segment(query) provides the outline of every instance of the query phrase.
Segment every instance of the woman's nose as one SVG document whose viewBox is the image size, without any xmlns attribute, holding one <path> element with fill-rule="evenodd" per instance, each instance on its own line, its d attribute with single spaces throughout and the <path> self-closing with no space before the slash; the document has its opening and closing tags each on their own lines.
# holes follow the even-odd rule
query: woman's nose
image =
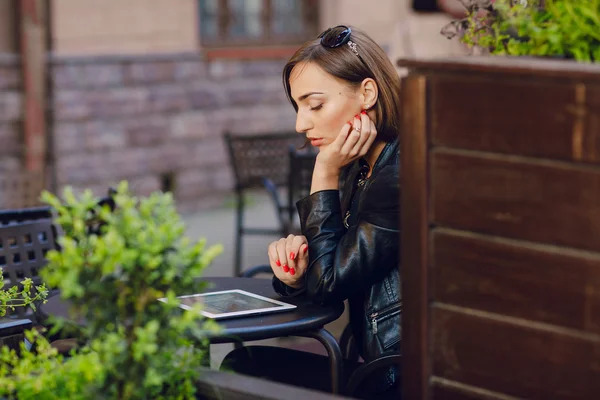
<svg viewBox="0 0 600 400">
<path fill-rule="evenodd" d="M 310 128 L 310 121 L 304 116 L 300 113 L 297 114 L 296 123 L 296 131 L 299 133 L 303 133 L 309 130 Z"/>
</svg>

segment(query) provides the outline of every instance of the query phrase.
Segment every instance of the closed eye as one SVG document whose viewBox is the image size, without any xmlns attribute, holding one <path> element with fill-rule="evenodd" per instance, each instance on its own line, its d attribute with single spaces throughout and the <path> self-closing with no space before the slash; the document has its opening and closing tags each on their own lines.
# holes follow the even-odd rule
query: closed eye
<svg viewBox="0 0 600 400">
<path fill-rule="evenodd" d="M 313 111 L 320 110 L 322 108 L 323 104 L 321 104 L 319 105 L 314 107 L 310 107 L 310 110 Z"/>
</svg>

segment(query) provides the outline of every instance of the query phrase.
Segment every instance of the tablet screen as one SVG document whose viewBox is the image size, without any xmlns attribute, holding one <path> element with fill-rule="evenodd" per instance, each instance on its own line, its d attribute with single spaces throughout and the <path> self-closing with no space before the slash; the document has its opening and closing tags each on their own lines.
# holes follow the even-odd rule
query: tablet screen
<svg viewBox="0 0 600 400">
<path fill-rule="evenodd" d="M 227 292 L 223 293 L 208 294 L 203 296 L 190 297 L 181 299 L 181 303 L 191 307 L 198 303 L 203 304 L 203 310 L 210 313 L 217 314 L 244 311 L 267 308 L 280 307 L 280 305 L 257 298 L 236 292 Z"/>
<path fill-rule="evenodd" d="M 197 304 L 201 304 L 202 314 L 210 318 L 216 319 L 239 316 L 243 316 L 287 310 L 295 308 L 297 306 L 241 290 L 237 289 L 216 292 L 181 296 L 177 298 L 180 300 L 180 307 L 186 309 L 190 309 Z M 167 299 L 159 299 L 164 302 Z"/>
</svg>

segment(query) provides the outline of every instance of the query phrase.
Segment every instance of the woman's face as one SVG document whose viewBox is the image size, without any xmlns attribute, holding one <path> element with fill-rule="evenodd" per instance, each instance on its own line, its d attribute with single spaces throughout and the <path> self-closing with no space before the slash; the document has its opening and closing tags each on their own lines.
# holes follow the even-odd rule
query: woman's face
<svg viewBox="0 0 600 400">
<path fill-rule="evenodd" d="M 344 124 L 352 120 L 354 116 L 360 113 L 362 104 L 358 87 L 355 91 L 343 81 L 327 73 L 316 64 L 309 62 L 303 62 L 296 65 L 291 72 L 289 80 L 292 97 L 298 106 L 296 125 L 297 132 L 306 134 L 312 145 L 319 148 L 331 144 L 339 134 Z"/>
</svg>

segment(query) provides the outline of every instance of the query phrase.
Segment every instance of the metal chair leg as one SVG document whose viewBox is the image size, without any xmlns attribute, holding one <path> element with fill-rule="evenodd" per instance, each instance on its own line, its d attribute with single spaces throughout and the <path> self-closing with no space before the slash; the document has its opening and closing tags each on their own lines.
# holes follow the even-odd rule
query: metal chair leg
<svg viewBox="0 0 600 400">
<path fill-rule="evenodd" d="M 241 262 L 242 254 L 242 242 L 243 228 L 244 208 L 244 204 L 243 191 L 237 189 L 237 202 L 236 225 L 236 234 L 235 255 L 233 276 L 239 276 L 242 270 Z"/>
<path fill-rule="evenodd" d="M 325 347 L 330 359 L 330 367 L 332 383 L 332 393 L 337 395 L 344 386 L 343 377 L 343 370 L 344 366 L 342 353 L 338 343 L 333 335 L 324 328 L 318 330 L 299 335 L 298 336 L 308 337 L 316 339 Z"/>
</svg>

